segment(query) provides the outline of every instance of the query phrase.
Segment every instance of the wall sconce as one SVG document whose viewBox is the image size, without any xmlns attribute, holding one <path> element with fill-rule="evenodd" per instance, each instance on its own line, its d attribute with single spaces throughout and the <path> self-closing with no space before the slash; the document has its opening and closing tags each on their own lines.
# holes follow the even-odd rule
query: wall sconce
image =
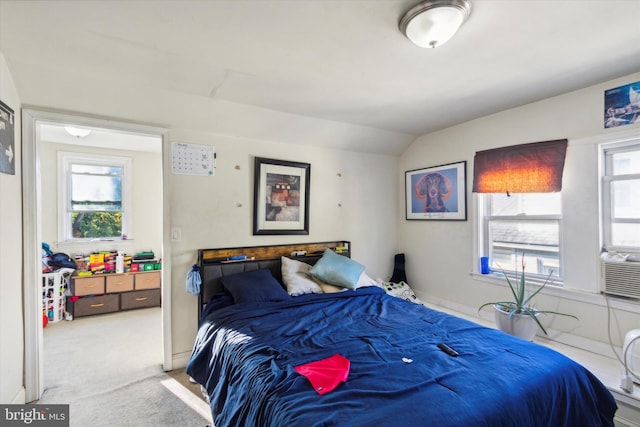
<svg viewBox="0 0 640 427">
<path fill-rule="evenodd" d="M 400 21 L 399 26 L 401 32 L 416 45 L 426 48 L 434 48 L 442 45 L 452 38 L 471 13 L 471 5 L 469 0 L 428 0 L 420 3 L 408 10 Z"/>
</svg>

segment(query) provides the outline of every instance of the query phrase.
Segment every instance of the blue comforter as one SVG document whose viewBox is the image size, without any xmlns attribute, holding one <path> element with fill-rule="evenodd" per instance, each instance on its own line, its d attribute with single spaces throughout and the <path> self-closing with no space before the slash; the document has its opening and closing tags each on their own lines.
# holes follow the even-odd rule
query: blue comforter
<svg viewBox="0 0 640 427">
<path fill-rule="evenodd" d="M 585 368 L 553 350 L 456 317 L 387 295 L 380 289 L 373 287 L 331 294 L 311 294 L 271 303 L 227 305 L 224 300 L 211 303 L 203 317 L 187 372 L 208 390 L 215 427 L 236 426 L 467 426 L 581 426 L 612 426 L 616 404 L 608 390 Z M 337 353 L 349 359 L 352 364 L 347 381 L 325 395 L 317 394 L 307 379 L 294 370 L 295 366 L 330 357 Z M 436 346 L 443 341 L 459 353 L 458 357 L 449 356 Z"/>
</svg>

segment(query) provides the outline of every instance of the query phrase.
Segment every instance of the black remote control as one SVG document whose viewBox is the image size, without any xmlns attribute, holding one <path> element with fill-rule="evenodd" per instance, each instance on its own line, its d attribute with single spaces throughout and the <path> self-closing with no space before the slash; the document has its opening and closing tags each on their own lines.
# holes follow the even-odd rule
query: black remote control
<svg viewBox="0 0 640 427">
<path fill-rule="evenodd" d="M 446 344 L 442 343 L 440 343 L 436 346 L 444 352 L 453 357 L 457 357 L 459 354 L 459 353 Z"/>
</svg>

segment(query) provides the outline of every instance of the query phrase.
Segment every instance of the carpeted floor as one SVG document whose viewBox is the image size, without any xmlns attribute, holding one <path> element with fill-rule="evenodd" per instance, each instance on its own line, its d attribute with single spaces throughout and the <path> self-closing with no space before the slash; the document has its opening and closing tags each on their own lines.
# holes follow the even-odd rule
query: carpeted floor
<svg viewBox="0 0 640 427">
<path fill-rule="evenodd" d="M 44 329 L 45 391 L 38 403 L 61 403 L 70 405 L 70 426 L 86 427 L 91 426 L 195 426 L 202 427 L 211 423 L 209 408 L 199 393 L 199 386 L 190 384 L 182 369 L 165 374 L 162 367 L 161 309 L 156 307 L 80 318 L 50 324 Z"/>
</svg>

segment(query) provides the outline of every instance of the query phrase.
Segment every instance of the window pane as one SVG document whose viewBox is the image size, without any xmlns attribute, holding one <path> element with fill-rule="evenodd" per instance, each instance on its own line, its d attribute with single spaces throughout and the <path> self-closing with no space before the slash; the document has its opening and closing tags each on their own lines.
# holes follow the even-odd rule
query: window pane
<svg viewBox="0 0 640 427">
<path fill-rule="evenodd" d="M 640 250 L 640 197 L 640 181 L 638 177 L 640 170 L 640 139 L 633 143 L 614 144 L 604 150 L 605 179 L 601 180 L 603 199 L 605 203 L 602 207 L 602 224 L 603 244 L 605 248 L 624 252 Z"/>
<path fill-rule="evenodd" d="M 528 215 L 557 215 L 561 213 L 561 200 L 560 193 L 521 193 L 517 194 L 512 194 L 508 196 L 505 194 L 492 194 L 490 199 L 491 203 L 490 211 L 492 216 L 511 216 L 527 214 Z"/>
<path fill-rule="evenodd" d="M 489 237 L 491 257 L 491 268 L 497 270 L 514 271 L 516 267 L 516 260 L 525 252 L 527 260 L 527 273 L 546 275 L 553 271 L 552 277 L 559 277 L 559 222 L 554 220 L 544 221 L 508 221 L 492 220 L 489 224 Z"/>
<path fill-rule="evenodd" d="M 640 224 L 624 223 L 613 223 L 611 226 L 611 237 L 613 246 L 640 247 Z"/>
<path fill-rule="evenodd" d="M 626 152 L 620 152 L 612 154 L 612 170 L 610 174 L 616 175 L 640 173 L 640 151 L 630 151 Z"/>
<path fill-rule="evenodd" d="M 122 235 L 122 216 L 121 212 L 74 212 L 72 215 L 72 233 L 74 238 L 95 238 L 118 237 Z"/>
<path fill-rule="evenodd" d="M 640 219 L 640 196 L 640 180 L 633 180 L 611 181 L 611 190 L 612 218 L 617 219 Z"/>
<path fill-rule="evenodd" d="M 107 175 L 122 175 L 122 167 L 116 166 L 99 166 L 95 165 L 75 164 L 71 164 L 71 172 L 75 174 L 84 174 Z"/>
<path fill-rule="evenodd" d="M 119 176 L 89 175 L 72 175 L 71 180 L 71 209 L 74 211 L 94 211 L 98 210 L 119 211 L 122 209 L 122 198 L 121 179 Z"/>
</svg>

